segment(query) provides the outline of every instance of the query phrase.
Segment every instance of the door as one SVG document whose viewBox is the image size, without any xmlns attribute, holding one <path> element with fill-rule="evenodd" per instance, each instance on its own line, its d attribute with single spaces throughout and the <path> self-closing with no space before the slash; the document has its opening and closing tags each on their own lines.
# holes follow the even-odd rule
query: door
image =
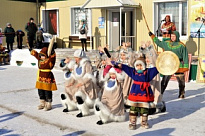
<svg viewBox="0 0 205 136">
<path fill-rule="evenodd" d="M 124 42 L 131 42 L 132 45 L 134 43 L 133 32 L 133 18 L 132 11 L 124 11 L 126 12 L 122 12 L 122 27 L 120 28 L 122 28 L 121 32 L 122 30 L 121 37 L 121 41 Z"/>
<path fill-rule="evenodd" d="M 122 42 L 131 42 L 131 46 L 133 49 L 134 45 L 135 39 L 133 28 L 133 14 L 132 10 L 124 10 L 126 11 L 122 11 L 121 14 L 122 19 L 121 20 L 121 33 L 120 31 L 120 12 L 114 11 L 110 11 L 109 16 L 109 24 L 108 28 L 109 32 L 109 40 L 108 38 L 109 44 L 109 50 L 115 50 L 120 46 Z M 121 38 L 120 37 L 120 32 L 121 34 Z M 120 42 L 120 38 L 121 40 Z"/>
<path fill-rule="evenodd" d="M 110 44 L 111 42 L 111 47 L 108 49 L 112 50 L 116 50 L 119 46 L 120 44 L 119 40 L 120 42 L 120 13 L 118 12 L 112 12 L 111 27 L 111 34 L 110 38 L 111 36 L 110 42 L 111 40 Z"/>
</svg>

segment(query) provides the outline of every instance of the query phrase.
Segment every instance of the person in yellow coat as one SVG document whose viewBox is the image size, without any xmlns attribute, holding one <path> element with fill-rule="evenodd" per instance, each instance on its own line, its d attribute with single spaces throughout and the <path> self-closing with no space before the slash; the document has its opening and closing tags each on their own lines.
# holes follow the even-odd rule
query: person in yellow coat
<svg viewBox="0 0 205 136">
<path fill-rule="evenodd" d="M 49 48 L 45 47 L 41 49 L 40 53 L 34 50 L 31 50 L 31 55 L 33 55 L 38 61 L 38 67 L 39 69 L 37 75 L 36 88 L 38 89 L 38 93 L 40 100 L 40 104 L 38 107 L 39 111 L 41 109 L 47 110 L 51 110 L 52 108 L 51 101 L 52 103 L 52 91 L 58 90 L 57 89 L 57 88 L 54 76 L 51 70 L 52 70 L 55 64 L 56 60 L 56 54 L 54 50 L 50 53 L 52 54 L 48 56 L 48 49 Z"/>
</svg>

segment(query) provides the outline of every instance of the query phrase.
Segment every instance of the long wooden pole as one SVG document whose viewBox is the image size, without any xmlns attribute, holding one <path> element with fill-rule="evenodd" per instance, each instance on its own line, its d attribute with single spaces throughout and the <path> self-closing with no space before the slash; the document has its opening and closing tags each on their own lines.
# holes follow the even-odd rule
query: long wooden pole
<svg viewBox="0 0 205 136">
<path fill-rule="evenodd" d="M 148 31 L 151 32 L 148 25 L 147 21 L 142 8 L 141 3 L 139 3 L 142 14 L 146 24 Z M 152 38 L 153 45 L 155 49 L 156 53 L 157 51 L 157 49 L 155 44 Z"/>
</svg>

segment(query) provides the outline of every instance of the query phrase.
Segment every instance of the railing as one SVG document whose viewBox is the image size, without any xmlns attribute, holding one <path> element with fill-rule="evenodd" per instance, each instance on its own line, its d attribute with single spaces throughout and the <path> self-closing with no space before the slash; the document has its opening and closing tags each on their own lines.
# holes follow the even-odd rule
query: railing
<svg viewBox="0 0 205 136">
<path fill-rule="evenodd" d="M 93 37 L 93 41 L 91 39 L 91 42 L 89 43 L 87 43 L 88 48 L 91 44 L 92 49 L 93 48 L 94 50 L 96 48 L 97 50 L 99 46 L 103 46 L 108 43 L 106 41 L 106 36 L 91 36 Z M 63 37 L 62 40 L 62 48 L 66 48 L 66 43 L 69 44 L 69 37 Z M 93 42 L 93 46 L 92 45 L 92 41 Z"/>
<path fill-rule="evenodd" d="M 134 49 L 134 45 L 135 41 L 133 40 L 135 40 L 135 36 L 121 36 L 121 41 L 126 43 L 127 42 L 131 42 L 131 48 Z"/>
<path fill-rule="evenodd" d="M 99 46 L 103 46 L 107 44 L 107 37 L 103 35 L 104 36 L 100 36 L 101 35 L 97 36 L 91 36 L 93 37 L 93 49 L 98 49 Z M 121 36 L 121 41 L 126 42 L 131 42 L 131 48 L 134 49 L 135 37 L 136 36 Z M 68 37 L 63 37 L 62 42 L 62 47 L 65 48 L 65 44 L 69 42 L 69 41 Z M 91 41 L 90 44 L 88 44 L 87 43 L 88 48 L 92 43 Z"/>
</svg>

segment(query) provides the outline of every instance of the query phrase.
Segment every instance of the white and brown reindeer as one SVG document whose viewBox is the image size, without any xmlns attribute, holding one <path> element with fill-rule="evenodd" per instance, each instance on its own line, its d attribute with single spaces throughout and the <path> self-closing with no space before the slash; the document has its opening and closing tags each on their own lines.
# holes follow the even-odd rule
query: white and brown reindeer
<svg viewBox="0 0 205 136">
<path fill-rule="evenodd" d="M 161 84 L 160 73 L 156 75 L 150 83 L 152 89 L 154 93 L 154 102 L 156 106 L 156 113 L 160 112 L 164 112 L 166 111 L 166 107 L 164 101 L 162 101 L 162 97 L 163 97 L 161 93 Z M 146 59 L 146 64 L 147 68 L 156 67 L 156 62 L 158 55 L 150 41 L 144 42 L 143 40 L 141 43 L 140 52 L 145 55 Z"/>
</svg>

